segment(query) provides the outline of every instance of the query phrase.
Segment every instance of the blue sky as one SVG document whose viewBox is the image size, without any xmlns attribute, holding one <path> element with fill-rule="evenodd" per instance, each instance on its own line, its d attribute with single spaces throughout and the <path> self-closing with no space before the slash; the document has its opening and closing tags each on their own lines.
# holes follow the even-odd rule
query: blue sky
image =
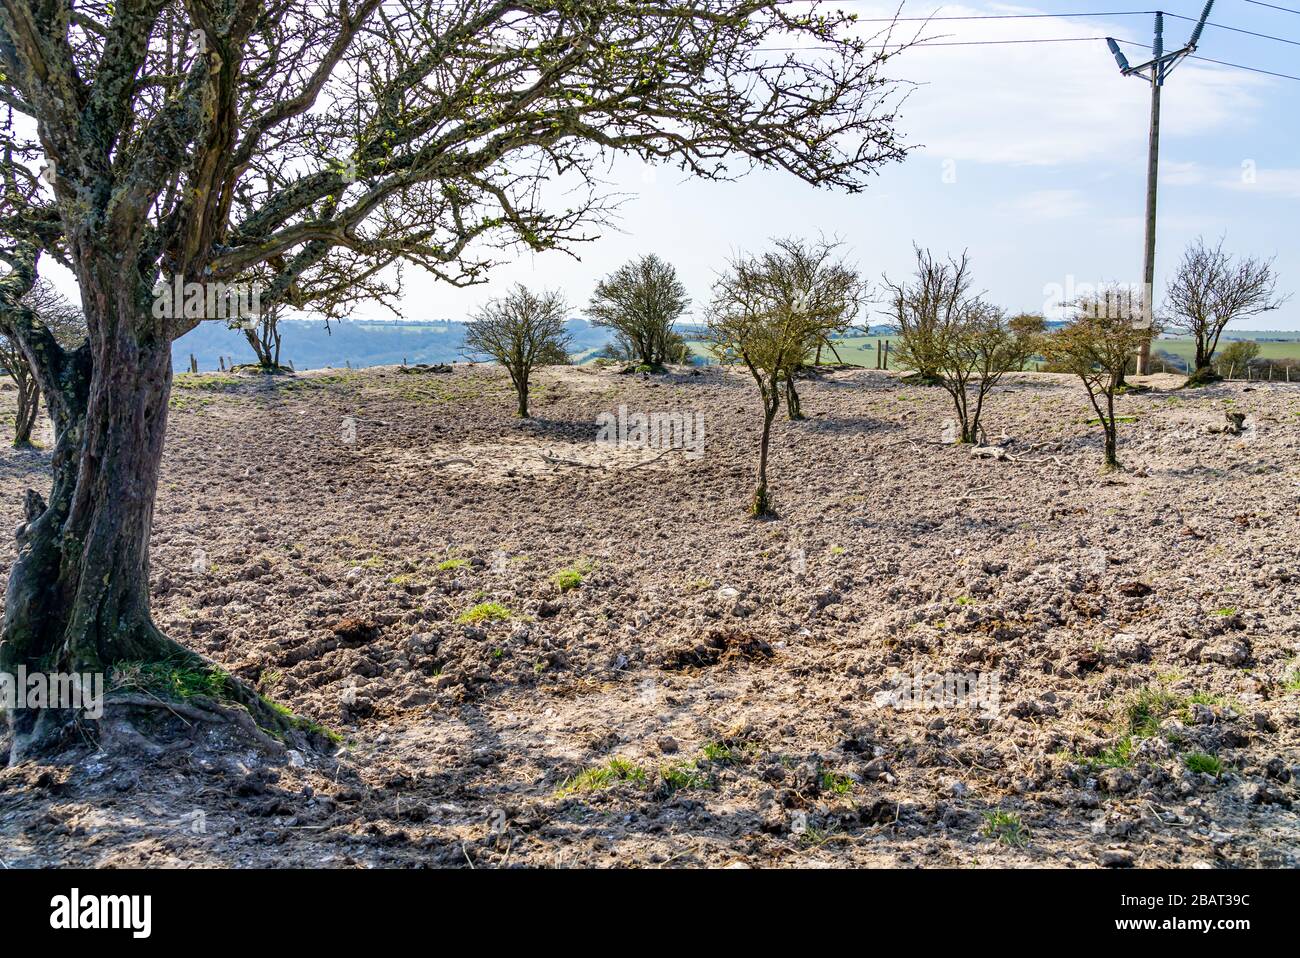
<svg viewBox="0 0 1300 958">
<path fill-rule="evenodd" d="M 892 75 L 920 84 L 903 107 L 902 126 L 909 141 L 920 145 L 904 163 L 884 169 L 865 193 L 851 197 L 810 188 L 776 173 L 754 173 L 730 185 L 683 181 L 678 172 L 618 161 L 607 174 L 613 190 L 635 194 L 622 208 L 617 231 L 581 251 L 581 263 L 557 253 L 529 255 L 499 270 L 490 286 L 458 291 L 408 271 L 408 318 L 458 318 L 514 280 L 563 289 L 579 307 L 598 278 L 631 256 L 654 250 L 677 264 L 697 304 L 704 305 L 714 275 L 732 252 L 760 249 L 769 237 L 792 234 L 839 236 L 866 276 L 907 274 L 913 241 L 938 251 L 970 250 L 978 285 L 1009 309 L 1043 310 L 1054 286 L 1140 281 L 1149 97 L 1147 84 L 1121 75 L 1103 40 L 1080 42 L 911 49 L 892 62 Z M 1183 61 L 1164 90 L 1157 276 L 1158 287 L 1192 238 L 1225 236 L 1233 252 L 1276 257 L 1282 290 L 1300 292 L 1300 150 L 1300 83 L 1198 61 Z M 925 35 L 944 41 L 1114 36 L 1150 45 L 1152 16 L 931 22 Z M 1299 47 L 1206 27 L 1198 55 L 1300 76 Z M 909 3 L 903 16 L 1078 12 L 1144 8 L 1121 0 L 1064 0 L 1033 5 Z M 1218 0 L 1209 21 L 1300 41 L 1300 16 L 1236 0 Z M 1245 324 L 1247 328 L 1300 329 L 1299 295 L 1279 311 Z M 1167 17 L 1166 47 L 1183 43 L 1193 24 Z M 1161 0 L 1170 14 L 1198 17 L 1202 0 Z M 887 4 L 839 0 L 864 18 L 893 13 Z M 1143 62 L 1142 49 L 1127 46 L 1131 63 Z M 1298 10 L 1300 0 L 1277 0 Z"/>
</svg>

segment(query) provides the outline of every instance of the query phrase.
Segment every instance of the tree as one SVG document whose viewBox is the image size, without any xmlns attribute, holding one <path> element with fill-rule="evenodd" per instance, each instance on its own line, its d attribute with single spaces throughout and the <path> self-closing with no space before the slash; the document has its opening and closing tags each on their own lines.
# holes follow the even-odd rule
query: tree
<svg viewBox="0 0 1300 958">
<path fill-rule="evenodd" d="M 795 328 L 801 330 L 802 342 L 797 352 L 791 356 L 783 373 L 788 418 L 795 421 L 804 419 L 797 389 L 797 378 L 801 371 L 817 363 L 817 354 L 837 335 L 842 335 L 850 329 L 868 291 L 855 268 L 836 258 L 841 244 L 836 241 L 811 242 L 795 239 L 776 240 L 775 250 L 763 257 L 763 274 L 767 288 L 765 295 L 774 309 L 788 309 L 793 311 Z"/>
<path fill-rule="evenodd" d="M 536 366 L 567 364 L 569 341 L 565 331 L 568 307 L 561 293 L 548 291 L 536 294 L 519 283 L 505 296 L 491 301 L 477 311 L 467 329 L 465 339 L 466 350 L 487 356 L 507 369 L 516 393 L 518 416 L 529 418 L 528 396 L 531 374 Z"/>
<path fill-rule="evenodd" d="M 942 382 L 941 369 L 953 335 L 977 299 L 970 293 L 971 281 L 968 256 L 964 251 L 959 259 L 936 260 L 929 251 L 914 246 L 916 262 L 915 279 L 910 283 L 893 283 L 885 276 L 884 283 L 899 336 L 896 352 L 899 363 L 913 370 L 912 376 L 923 384 L 938 385 Z"/>
<path fill-rule="evenodd" d="M 1118 422 L 1115 410 L 1115 399 L 1122 386 L 1124 372 L 1133 352 L 1149 337 L 1159 333 L 1150 323 L 1144 307 L 1128 290 L 1104 288 L 1098 295 L 1085 298 L 1075 306 L 1079 313 L 1069 324 L 1044 338 L 1044 353 L 1055 366 L 1077 375 L 1081 380 L 1104 433 L 1104 464 L 1107 469 L 1120 468 L 1117 452 Z"/>
<path fill-rule="evenodd" d="M 595 177 L 602 161 L 621 152 L 712 180 L 730 177 L 736 160 L 788 172 L 815 185 L 859 191 L 876 168 L 906 155 L 892 130 L 899 87 L 880 73 L 897 50 L 857 37 L 852 16 L 774 0 L 669 0 L 653 5 L 625 0 L 451 0 L 434 4 L 290 0 L 130 0 L 72 5 L 71 0 L 4 0 L 0 5 L 0 99 L 9 109 L 0 174 L 0 308 L 47 396 L 57 437 L 49 502 L 30 492 L 10 575 L 0 666 L 99 672 L 122 660 L 207 662 L 163 635 L 150 616 L 147 551 L 171 386 L 170 343 L 210 315 L 156 309 L 155 287 L 178 282 L 209 292 L 275 260 L 283 264 L 260 297 L 264 309 L 290 300 L 293 286 L 337 253 L 376 273 L 404 261 L 460 286 L 483 281 L 503 249 L 562 250 L 592 239 L 610 210 Z M 77 277 L 90 336 L 77 350 L 62 349 L 22 300 L 35 281 L 42 254 L 65 263 Z M 275 729 L 286 723 L 239 682 L 228 681 L 226 692 Z M 577 201 L 552 210 L 544 198 L 577 193 Z M 30 739 L 35 715 L 10 724 Z"/>
<path fill-rule="evenodd" d="M 958 421 L 961 443 L 979 443 L 981 436 L 981 420 L 986 397 L 1008 371 L 1019 371 L 1038 345 L 1043 325 L 1041 317 L 1020 316 L 1008 321 L 1000 310 L 980 300 L 966 303 L 942 337 L 942 346 L 937 355 L 937 374 L 943 387 L 952 397 Z"/>
<path fill-rule="evenodd" d="M 270 288 L 285 265 L 283 257 L 276 257 L 250 271 L 240 281 L 258 293 L 249 315 L 234 318 L 234 326 L 242 331 L 263 373 L 273 374 L 283 371 L 280 361 L 282 338 L 278 324 L 287 307 L 307 308 L 324 317 L 328 329 L 330 320 L 346 316 L 350 306 L 361 300 L 386 306 L 397 318 L 402 316 L 392 303 L 401 291 L 401 263 L 392 264 L 391 270 L 384 271 L 390 264 L 383 260 L 369 263 L 345 250 L 333 250 L 319 262 L 303 272 L 296 281 L 286 287 L 282 299 L 265 306 L 261 303 L 261 292 Z"/>
<path fill-rule="evenodd" d="M 1219 378 L 1212 361 L 1221 336 L 1231 322 L 1279 308 L 1285 300 L 1275 297 L 1277 276 L 1272 261 L 1246 257 L 1235 261 L 1223 248 L 1223 239 L 1213 247 L 1207 246 L 1203 238 L 1197 238 L 1187 249 L 1168 290 L 1167 309 L 1172 319 L 1171 327 L 1195 339 L 1194 369 L 1187 382 L 1189 386 L 1202 385 Z"/>
<path fill-rule="evenodd" d="M 6 375 L 14 382 L 17 391 L 14 448 L 31 447 L 31 434 L 40 410 L 40 387 L 30 363 L 15 338 L 7 332 L 0 318 L 0 362 Z M 80 310 L 46 281 L 42 280 L 24 298 L 24 305 L 33 310 L 62 346 L 68 347 L 85 337 L 85 329 Z"/>
<path fill-rule="evenodd" d="M 685 343 L 673 327 L 689 307 L 690 299 L 674 268 L 653 253 L 627 263 L 598 283 L 587 310 L 593 325 L 615 331 L 619 349 L 638 365 L 657 368 L 666 363 L 680 361 Z"/>
<path fill-rule="evenodd" d="M 1222 351 L 1217 362 L 1217 376 L 1222 377 L 1230 377 L 1237 374 L 1246 375 L 1251 364 L 1259 357 L 1260 347 L 1257 342 L 1249 340 L 1237 340 L 1229 343 Z"/>
<path fill-rule="evenodd" d="M 805 361 L 830 329 L 847 328 L 859 308 L 864 289 L 855 271 L 833 258 L 839 244 L 786 239 L 777 241 L 773 250 L 759 257 L 739 258 L 718 278 L 707 316 L 708 336 L 714 355 L 724 362 L 743 362 L 758 386 L 763 413 L 756 486 L 750 512 L 758 517 L 772 513 L 767 471 L 772 425 L 780 406 L 784 381 L 791 419 L 800 418 L 793 371 Z"/>
</svg>

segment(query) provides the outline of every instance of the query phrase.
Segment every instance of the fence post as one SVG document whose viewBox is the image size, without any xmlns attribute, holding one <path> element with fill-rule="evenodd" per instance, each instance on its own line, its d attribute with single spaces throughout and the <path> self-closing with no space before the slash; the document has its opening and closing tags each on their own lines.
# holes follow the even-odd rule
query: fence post
<svg viewBox="0 0 1300 958">
<path fill-rule="evenodd" d="M 877 339 L 876 369 L 881 370 L 882 344 L 882 340 Z"/>
<path fill-rule="evenodd" d="M 225 360 L 224 356 L 219 356 L 219 365 L 220 371 L 225 372 Z"/>
<path fill-rule="evenodd" d="M 883 369 L 888 370 L 890 343 L 886 340 L 884 343 Z"/>
</svg>

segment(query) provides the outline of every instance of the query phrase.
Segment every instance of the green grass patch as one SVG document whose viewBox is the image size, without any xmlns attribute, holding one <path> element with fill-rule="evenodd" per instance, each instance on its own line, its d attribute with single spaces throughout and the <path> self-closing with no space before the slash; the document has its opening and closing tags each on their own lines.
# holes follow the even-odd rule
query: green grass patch
<svg viewBox="0 0 1300 958">
<path fill-rule="evenodd" d="M 496 602 L 482 602 L 461 613 L 455 621 L 459 624 L 475 624 L 507 621 L 513 617 L 513 613 L 508 607 Z"/>
<path fill-rule="evenodd" d="M 854 784 L 853 780 L 845 775 L 840 775 L 827 771 L 822 774 L 820 782 L 823 791 L 838 795 L 846 795 L 852 792 Z"/>
<path fill-rule="evenodd" d="M 321 736 L 335 744 L 341 744 L 344 738 L 338 733 L 321 724 L 299 716 L 286 706 L 263 695 L 258 697 L 264 705 L 284 718 L 295 728 L 301 731 Z"/>
<path fill-rule="evenodd" d="M 219 700 L 226 699 L 230 674 L 215 666 L 205 667 L 165 660 L 160 662 L 124 662 L 116 664 L 113 669 L 111 688 L 116 689 L 142 691 L 164 698 L 183 700 L 199 695 Z"/>
<path fill-rule="evenodd" d="M 1223 772 L 1223 764 L 1220 759 L 1214 756 L 1198 752 L 1184 755 L 1184 764 L 1190 771 L 1218 776 Z"/>
<path fill-rule="evenodd" d="M 558 797 L 565 797 L 570 795 L 596 791 L 608 788 L 620 782 L 630 782 L 640 785 L 646 784 L 647 776 L 646 770 L 622 758 L 613 758 L 605 765 L 591 768 L 583 771 L 565 781 L 556 793 Z"/>
<path fill-rule="evenodd" d="M 1126 705 L 1123 714 L 1128 732 L 1140 738 L 1153 737 L 1159 734 L 1161 724 L 1166 718 L 1185 712 L 1187 703 L 1185 698 L 1162 688 L 1145 688 L 1138 691 Z"/>
<path fill-rule="evenodd" d="M 1018 813 L 999 810 L 984 813 L 985 824 L 982 830 L 983 835 L 1005 845 L 1019 847 L 1028 844 L 1030 833 Z"/>
<path fill-rule="evenodd" d="M 175 388 L 187 390 L 229 391 L 238 387 L 243 380 L 233 376 L 217 374 L 201 374 L 183 373 L 175 376 L 173 382 Z"/>
<path fill-rule="evenodd" d="M 570 567 L 558 571 L 552 575 L 550 581 L 561 593 L 578 588 L 582 584 L 584 577 L 592 571 L 594 564 L 588 560 L 584 560 Z"/>
<path fill-rule="evenodd" d="M 682 762 L 660 768 L 660 779 L 663 790 L 670 795 L 681 790 L 708 788 L 711 784 L 709 778 L 700 771 L 695 762 Z"/>
<path fill-rule="evenodd" d="M 436 567 L 437 571 L 444 572 L 455 571 L 470 565 L 470 560 L 463 558 L 449 558 L 439 563 Z"/>
</svg>

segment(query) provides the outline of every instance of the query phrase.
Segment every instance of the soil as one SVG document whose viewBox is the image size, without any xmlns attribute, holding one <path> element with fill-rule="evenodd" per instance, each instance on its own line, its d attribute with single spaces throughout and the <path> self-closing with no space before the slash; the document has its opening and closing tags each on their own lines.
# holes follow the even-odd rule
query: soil
<svg viewBox="0 0 1300 958">
<path fill-rule="evenodd" d="M 547 369 L 536 378 L 532 420 L 520 421 L 501 371 L 461 364 L 448 372 L 391 368 L 264 377 L 253 373 L 180 378 L 175 392 L 151 552 L 155 618 L 165 630 L 276 700 L 343 736 L 335 752 L 256 748 L 229 728 L 160 716 L 140 727 L 112 718 L 58 755 L 0 770 L 0 863 L 4 866 L 1059 866 L 1300 866 L 1300 610 L 1296 602 L 1300 511 L 1300 386 L 1232 383 L 1179 392 L 1173 376 L 1120 400 L 1122 472 L 1101 472 L 1101 433 L 1078 383 L 1050 374 L 1010 376 L 989 398 L 985 425 L 997 457 L 941 441 L 952 414 L 946 394 L 872 370 L 832 370 L 800 386 L 806 422 L 776 424 L 770 472 L 777 517 L 748 518 L 761 414 L 751 379 L 719 368 L 646 377 L 586 368 Z M 704 455 L 598 445 L 596 418 L 618 410 L 704 413 Z M 49 453 L 6 451 L 0 461 L 0 521 L 16 526 L 25 487 L 46 491 Z M 993 677 L 998 701 L 916 702 L 907 682 L 925 674 Z M 1247 414 L 1241 436 L 1220 434 L 1227 411 Z M 9 540 L 0 547 L 0 572 L 14 560 Z M 487 620 L 457 622 L 475 607 Z"/>
</svg>

